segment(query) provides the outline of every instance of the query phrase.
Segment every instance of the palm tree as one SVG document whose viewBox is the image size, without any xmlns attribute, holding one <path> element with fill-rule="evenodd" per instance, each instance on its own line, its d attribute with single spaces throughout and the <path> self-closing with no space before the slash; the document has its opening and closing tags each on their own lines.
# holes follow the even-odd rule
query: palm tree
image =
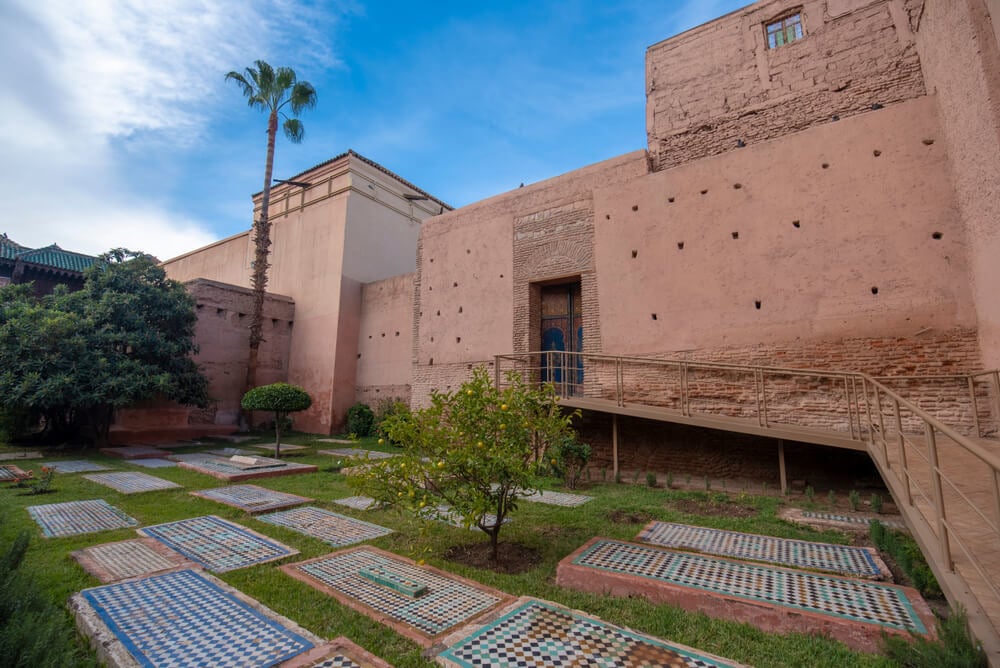
<svg viewBox="0 0 1000 668">
<path fill-rule="evenodd" d="M 282 126 L 285 135 L 292 143 L 301 143 L 304 133 L 304 126 L 297 117 L 301 111 L 315 107 L 317 99 L 316 91 L 310 83 L 297 80 L 295 72 L 287 67 L 274 68 L 265 61 L 257 60 L 254 67 L 247 67 L 242 74 L 233 70 L 224 76 L 226 81 L 234 81 L 239 85 L 250 107 L 268 112 L 267 149 L 260 217 L 253 224 L 254 232 L 255 253 L 251 282 L 253 293 L 253 307 L 250 324 L 249 355 L 246 382 L 246 390 L 255 388 L 259 347 L 263 339 L 262 333 L 263 305 L 267 276 L 269 248 L 271 244 L 270 235 L 269 205 L 275 144 L 279 115 L 284 119 Z M 291 116 L 285 113 L 286 107 Z"/>
</svg>

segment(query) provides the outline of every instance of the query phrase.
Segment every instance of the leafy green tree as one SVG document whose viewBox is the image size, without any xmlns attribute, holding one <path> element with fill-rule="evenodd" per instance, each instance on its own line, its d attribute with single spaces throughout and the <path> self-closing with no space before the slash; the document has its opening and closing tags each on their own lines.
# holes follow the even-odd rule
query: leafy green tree
<svg viewBox="0 0 1000 668">
<path fill-rule="evenodd" d="M 58 291 L 37 301 L 17 285 L 0 289 L 0 393 L 8 405 L 41 411 L 53 429 L 71 430 L 82 422 L 87 426 L 91 439 L 100 446 L 106 444 L 114 410 L 160 396 L 183 404 L 203 406 L 208 404 L 207 383 L 190 356 L 196 351 L 193 340 L 196 318 L 193 300 L 181 284 L 168 278 L 153 256 L 117 248 L 105 254 L 86 271 L 84 288 L 76 292 Z"/>
<path fill-rule="evenodd" d="M 571 433 L 571 416 L 561 414 L 552 385 L 531 387 L 514 374 L 508 375 L 505 387 L 498 390 L 484 367 L 474 369 L 472 379 L 454 393 L 432 392 L 430 406 L 425 409 L 388 417 L 382 425 L 389 438 L 405 448 L 402 456 L 375 463 L 349 481 L 360 491 L 380 501 L 425 517 L 441 503 L 449 505 L 468 527 L 475 526 L 489 536 L 493 562 L 497 559 L 499 534 L 508 515 L 517 508 L 517 498 L 538 490 L 537 473 L 548 461 L 545 457 L 550 446 Z"/>
<path fill-rule="evenodd" d="M 271 243 L 270 236 L 269 206 L 275 145 L 279 116 L 284 119 L 282 126 L 285 136 L 293 143 L 300 143 L 304 135 L 304 126 L 297 117 L 303 110 L 315 107 L 317 99 L 316 91 L 310 83 L 297 80 L 294 70 L 284 67 L 274 68 L 265 61 L 257 60 L 254 67 L 247 67 L 242 74 L 231 70 L 225 77 L 225 81 L 234 81 L 240 88 L 250 107 L 268 113 L 267 148 L 260 217 L 254 222 L 255 254 L 251 282 L 253 293 L 253 305 L 250 324 L 249 354 L 246 384 L 248 390 L 255 387 L 259 347 L 262 340 L 263 303 L 267 282 L 268 257 Z M 286 108 L 291 117 L 285 113 Z"/>
<path fill-rule="evenodd" d="M 312 400 L 308 393 L 302 388 L 298 386 L 280 382 L 251 389 L 243 396 L 241 404 L 244 409 L 253 411 L 260 410 L 273 412 L 276 436 L 274 454 L 276 458 L 280 457 L 280 444 L 284 421 L 288 413 L 304 410 L 311 406 Z"/>
</svg>

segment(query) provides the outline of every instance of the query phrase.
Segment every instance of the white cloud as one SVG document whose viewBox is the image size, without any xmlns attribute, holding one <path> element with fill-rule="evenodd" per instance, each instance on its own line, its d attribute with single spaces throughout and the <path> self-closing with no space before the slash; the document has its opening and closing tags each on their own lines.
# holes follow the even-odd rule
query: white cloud
<svg viewBox="0 0 1000 668">
<path fill-rule="evenodd" d="M 39 246 L 55 242 L 68 249 L 94 253 L 116 246 L 137 247 L 164 258 L 218 238 L 209 221 L 181 213 L 161 194 L 173 184 L 164 182 L 184 172 L 185 152 L 199 147 L 211 122 L 233 108 L 231 96 L 225 95 L 223 73 L 279 51 L 281 64 L 329 67 L 338 64 L 329 48 L 329 30 L 339 14 L 325 5 L 305 6 L 285 0 L 271 2 L 242 0 L 128 0 L 17 0 L 0 5 L 0 57 L 6 64 L 0 74 L 0 195 L 6 206 L 0 229 L 22 245 Z"/>
</svg>

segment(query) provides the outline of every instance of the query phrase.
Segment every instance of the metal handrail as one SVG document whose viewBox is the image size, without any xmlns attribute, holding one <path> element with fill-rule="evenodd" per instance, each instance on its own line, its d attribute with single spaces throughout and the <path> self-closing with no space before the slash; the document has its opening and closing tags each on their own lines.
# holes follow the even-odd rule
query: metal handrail
<svg viewBox="0 0 1000 668">
<path fill-rule="evenodd" d="M 994 550 L 1000 549 L 1000 457 L 885 384 L 894 380 L 952 380 L 966 384 L 977 436 L 982 435 L 976 384 L 986 378 L 992 397 L 992 418 L 1000 423 L 1000 371 L 992 370 L 952 375 L 873 377 L 865 373 L 695 361 L 684 359 L 650 358 L 559 351 L 518 353 L 496 356 L 497 378 L 502 360 L 518 363 L 539 361 L 538 371 L 544 355 L 549 368 L 557 368 L 557 361 L 563 362 L 562 389 L 582 387 L 585 394 L 590 383 L 598 387 L 590 373 L 585 373 L 583 383 L 567 382 L 569 373 L 575 374 L 582 362 L 585 371 L 595 363 L 614 364 L 614 401 L 619 408 L 625 405 L 625 369 L 631 366 L 659 366 L 670 370 L 677 395 L 673 397 L 684 417 L 692 417 L 692 375 L 701 370 L 731 372 L 745 385 L 745 391 L 756 411 L 756 416 L 739 415 L 741 419 L 753 420 L 760 427 L 779 429 L 785 425 L 768 407 L 768 380 L 772 377 L 811 377 L 823 383 L 809 392 L 823 391 L 834 400 L 825 410 L 840 415 L 846 414 L 849 439 L 865 446 L 876 463 L 883 467 L 887 483 L 897 492 L 909 520 L 922 523 L 925 530 L 914 535 L 932 536 L 934 545 L 923 545 L 943 576 L 956 576 L 956 557 L 979 574 L 989 591 L 972 592 L 974 597 L 991 594 L 1000 604 L 1000 576 L 984 566 L 973 543 L 996 539 Z M 994 508 L 984 510 L 962 490 L 960 483 L 941 469 L 939 439 L 944 439 L 978 460 L 976 472 L 990 475 Z M 961 505 L 970 508 L 981 522 L 977 535 L 964 535 L 948 515 Z M 921 442 L 914 440 L 916 434 L 904 428 L 903 411 L 908 413 L 906 424 L 922 431 Z M 898 461 L 893 462 L 889 452 L 892 435 L 898 448 Z M 696 379 L 702 383 L 711 383 L 711 377 Z M 916 459 L 908 456 L 907 450 L 918 455 Z M 738 397 L 734 401 L 746 403 Z"/>
</svg>

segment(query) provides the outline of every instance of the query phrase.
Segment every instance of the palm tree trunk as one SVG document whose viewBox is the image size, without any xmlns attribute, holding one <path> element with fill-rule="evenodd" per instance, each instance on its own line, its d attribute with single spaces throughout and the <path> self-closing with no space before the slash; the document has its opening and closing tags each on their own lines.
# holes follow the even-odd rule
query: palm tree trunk
<svg viewBox="0 0 1000 668">
<path fill-rule="evenodd" d="M 251 282 L 253 293 L 253 306 L 251 316 L 249 344 L 250 348 L 247 368 L 246 391 L 256 386 L 259 346 L 263 339 L 262 333 L 263 307 L 267 278 L 269 248 L 271 244 L 270 236 L 269 205 L 277 124 L 277 111 L 275 110 L 269 115 L 266 164 L 260 216 L 254 223 L 254 237 L 255 249 L 253 270 Z"/>
</svg>

